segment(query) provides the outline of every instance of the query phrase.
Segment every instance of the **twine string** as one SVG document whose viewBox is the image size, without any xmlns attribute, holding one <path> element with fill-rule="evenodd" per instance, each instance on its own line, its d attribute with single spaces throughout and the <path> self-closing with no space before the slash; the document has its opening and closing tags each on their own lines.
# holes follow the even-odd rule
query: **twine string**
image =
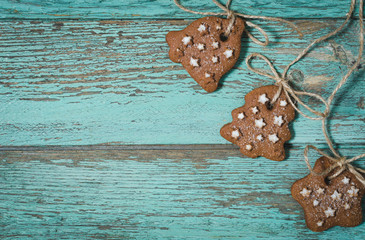
<svg viewBox="0 0 365 240">
<path fill-rule="evenodd" d="M 248 15 L 236 12 L 230 9 L 230 5 L 232 0 L 228 0 L 225 6 L 216 0 L 212 0 L 219 8 L 223 10 L 223 12 L 204 12 L 192 10 L 185 7 L 180 4 L 179 0 L 174 0 L 175 5 L 181 9 L 187 12 L 194 14 L 206 15 L 217 16 L 227 16 L 227 19 L 231 19 L 225 32 L 226 38 L 230 33 L 233 27 L 236 17 L 239 16 L 245 19 L 245 24 L 250 27 L 254 28 L 262 34 L 265 40 L 266 41 L 261 41 L 254 37 L 245 27 L 245 31 L 249 38 L 255 43 L 262 46 L 267 46 L 269 43 L 269 38 L 266 32 L 262 28 L 246 19 L 254 19 L 279 22 L 287 24 L 294 30 L 298 33 L 300 39 L 303 35 L 296 25 L 289 21 L 285 20 L 281 18 L 270 17 L 264 16 Z"/>
<path fill-rule="evenodd" d="M 357 160 L 365 157 L 365 153 L 354 157 L 349 159 L 343 157 L 334 149 L 333 144 L 331 140 L 328 135 L 326 125 L 326 117 L 322 121 L 322 129 L 326 140 L 328 145 L 332 152 L 336 157 L 332 157 L 320 150 L 314 146 L 310 145 L 306 146 L 304 151 L 304 155 L 305 161 L 309 169 L 312 174 L 324 176 L 330 173 L 334 169 L 338 168 L 334 174 L 329 177 L 330 180 L 340 175 L 343 171 L 347 170 L 353 174 L 364 186 L 365 184 L 365 177 L 361 174 L 365 174 L 365 170 L 354 166 L 351 163 Z M 327 100 L 327 104 L 330 106 L 335 96 L 338 91 L 346 82 L 350 76 L 357 68 L 360 64 L 364 47 L 364 34 L 363 11 L 363 0 L 360 0 L 359 9 L 359 26 L 360 30 L 359 43 L 359 49 L 357 58 L 355 62 L 334 90 Z M 331 166 L 320 173 L 316 173 L 311 166 L 309 160 L 308 156 L 308 152 L 311 147 L 313 149 L 323 156 L 324 156 L 330 160 L 332 164 Z M 355 5 L 356 1 L 352 0 L 352 5 Z"/>
<path fill-rule="evenodd" d="M 256 73 L 270 78 L 276 81 L 276 85 L 280 86 L 278 90 L 271 101 L 271 104 L 275 103 L 283 90 L 289 102 L 294 108 L 300 114 L 309 119 L 316 120 L 321 120 L 327 117 L 329 113 L 329 106 L 327 102 L 324 98 L 317 94 L 308 92 L 300 91 L 293 90 L 286 79 L 284 78 L 278 73 L 269 59 L 263 55 L 258 53 L 251 53 L 246 59 L 247 68 Z M 325 105 L 325 110 L 322 112 L 313 109 L 303 102 L 297 95 L 303 95 L 315 98 L 321 101 Z M 256 57 L 260 58 L 265 61 L 268 65 L 273 74 L 272 75 L 267 73 L 262 70 L 255 68 L 251 67 L 251 60 Z M 319 117 L 312 117 L 306 114 L 300 110 L 292 100 L 292 98 L 301 105 L 314 114 Z"/>
<path fill-rule="evenodd" d="M 315 40 L 296 57 L 285 69 L 282 75 L 278 73 L 269 59 L 260 54 L 256 53 L 249 55 L 246 59 L 246 64 L 251 71 L 275 80 L 279 88 L 272 100 L 271 103 L 275 102 L 283 90 L 290 103 L 300 114 L 309 119 L 322 121 L 322 131 L 328 146 L 335 157 L 332 157 L 311 145 L 306 146 L 304 153 L 305 161 L 311 173 L 318 175 L 326 175 L 337 168 L 337 170 L 330 178 L 336 177 L 344 171 L 349 170 L 361 183 L 365 185 L 365 180 L 361 173 L 365 173 L 365 170 L 360 168 L 354 167 L 351 163 L 361 158 L 365 157 L 365 153 L 349 159 L 343 157 L 335 150 L 332 142 L 327 132 L 326 121 L 330 113 L 331 108 L 330 107 L 336 94 L 339 90 L 346 82 L 351 75 L 357 68 L 360 64 L 364 47 L 363 1 L 364 0 L 360 0 L 359 15 L 359 25 L 360 31 L 358 57 L 347 73 L 341 80 L 331 94 L 326 100 L 320 96 L 313 93 L 296 91 L 291 88 L 286 77 L 289 68 L 305 56 L 315 44 L 319 43 L 335 35 L 342 30 L 352 16 L 356 4 L 356 0 L 351 0 L 350 8 L 342 25 L 330 33 Z M 309 162 L 308 155 L 309 148 L 315 149 L 320 154 L 326 157 L 331 161 L 332 165 L 321 173 L 314 172 Z M 304 95 L 316 98 L 324 104 L 325 108 L 323 112 L 316 111 L 301 101 L 298 95 Z M 269 66 L 273 74 L 273 75 L 267 73 L 261 70 L 254 68 L 250 65 L 250 60 L 255 57 L 258 57 L 264 60 Z M 297 101 L 301 105 L 319 117 L 311 117 L 305 114 L 296 107 L 291 98 Z"/>
<path fill-rule="evenodd" d="M 349 159 L 345 157 L 334 158 L 315 147 L 315 146 L 311 145 L 307 145 L 304 151 L 304 156 L 306 164 L 308 168 L 313 175 L 320 176 L 326 176 L 331 172 L 337 168 L 338 168 L 332 175 L 328 177 L 330 180 L 340 175 L 343 171 L 347 170 L 351 172 L 364 186 L 365 184 L 365 179 L 363 175 L 360 173 L 365 173 L 365 170 L 354 166 L 351 163 L 357 160 L 365 157 L 365 154 L 362 154 Z M 327 158 L 331 163 L 331 164 L 328 168 L 323 171 L 319 173 L 315 172 L 312 167 L 309 160 L 308 155 L 309 149 L 311 148 L 315 150 L 321 155 Z"/>
</svg>

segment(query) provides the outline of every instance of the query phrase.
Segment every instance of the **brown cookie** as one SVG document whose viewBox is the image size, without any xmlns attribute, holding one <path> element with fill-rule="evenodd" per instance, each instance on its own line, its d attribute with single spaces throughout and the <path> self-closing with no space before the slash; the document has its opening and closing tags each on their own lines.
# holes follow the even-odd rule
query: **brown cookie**
<svg viewBox="0 0 365 240">
<path fill-rule="evenodd" d="M 320 232 L 326 230 L 334 226 L 353 227 L 362 223 L 362 214 L 361 201 L 365 192 L 364 185 L 350 172 L 346 170 L 340 174 L 340 175 L 329 181 L 327 177 L 336 172 L 336 168 L 327 176 L 317 176 L 313 174 L 310 174 L 294 183 L 291 189 L 292 197 L 303 207 L 307 226 L 311 231 Z M 321 157 L 316 162 L 313 170 L 318 173 L 323 171 L 330 166 L 330 161 L 325 157 Z"/>
<path fill-rule="evenodd" d="M 172 61 L 177 63 L 181 63 L 190 75 L 202 88 L 208 92 L 212 92 L 217 90 L 219 79 L 233 67 L 239 58 L 241 47 L 241 36 L 245 27 L 243 19 L 237 17 L 231 32 L 227 38 L 223 37 L 230 20 L 214 17 L 204 17 L 193 22 L 182 31 L 174 31 L 167 33 L 166 40 L 170 47 L 169 56 Z"/>
<path fill-rule="evenodd" d="M 283 92 L 274 104 L 270 107 L 270 102 L 278 90 L 278 86 L 270 85 L 257 88 L 250 92 L 245 97 L 245 105 L 232 111 L 232 122 L 223 126 L 220 131 L 221 136 L 227 140 L 239 146 L 242 153 L 247 156 L 253 158 L 260 156 L 273 160 L 278 161 L 284 160 L 285 156 L 284 143 L 292 138 L 288 126 L 289 122 L 293 120 L 295 116 L 295 110 L 288 102 Z"/>
</svg>

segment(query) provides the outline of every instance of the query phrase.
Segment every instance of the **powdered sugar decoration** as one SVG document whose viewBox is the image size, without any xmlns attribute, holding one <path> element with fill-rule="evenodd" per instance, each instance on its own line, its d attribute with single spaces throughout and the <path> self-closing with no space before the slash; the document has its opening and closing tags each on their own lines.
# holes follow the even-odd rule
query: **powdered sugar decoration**
<svg viewBox="0 0 365 240">
<path fill-rule="evenodd" d="M 332 199 L 335 200 L 341 200 L 342 194 L 337 192 L 337 190 L 335 190 L 333 194 L 331 196 Z"/>
<path fill-rule="evenodd" d="M 192 57 L 190 59 L 190 65 L 194 67 L 199 67 L 199 63 L 198 62 L 199 60 Z"/>
<path fill-rule="evenodd" d="M 263 136 L 261 134 L 256 137 L 257 140 L 262 141 L 263 140 Z"/>
<path fill-rule="evenodd" d="M 216 42 L 216 41 L 212 43 L 212 47 L 215 49 L 218 49 L 219 47 L 219 42 Z"/>
<path fill-rule="evenodd" d="M 342 180 L 343 183 L 345 184 L 349 184 L 350 183 L 350 179 L 346 177 L 345 176 Z"/>
<path fill-rule="evenodd" d="M 241 120 L 244 119 L 245 115 L 244 117 L 244 113 L 239 113 L 237 117 L 239 117 L 237 118 Z"/>
<path fill-rule="evenodd" d="M 205 77 L 208 78 L 212 76 L 208 73 L 205 73 Z"/>
<path fill-rule="evenodd" d="M 274 116 L 274 124 L 279 125 L 277 126 L 281 126 L 284 122 L 282 116 Z"/>
<path fill-rule="evenodd" d="M 248 151 L 252 150 L 252 145 L 248 144 L 246 146 L 246 150 L 248 150 Z"/>
<path fill-rule="evenodd" d="M 328 206 L 327 210 L 324 211 L 325 214 L 327 218 L 332 217 L 334 217 L 335 213 L 335 210 L 329 207 Z"/>
<path fill-rule="evenodd" d="M 206 31 L 206 26 L 203 24 L 201 24 L 198 29 L 198 31 L 202 33 L 202 32 Z"/>
<path fill-rule="evenodd" d="M 308 188 L 303 188 L 301 192 L 299 193 L 304 197 L 309 197 L 311 193 L 311 190 L 306 189 Z"/>
<path fill-rule="evenodd" d="M 218 63 L 218 57 L 214 56 L 212 58 L 212 62 L 214 63 Z"/>
<path fill-rule="evenodd" d="M 276 134 L 273 134 L 269 135 L 269 140 L 274 143 L 278 142 L 279 140 L 279 139 Z"/>
<path fill-rule="evenodd" d="M 198 45 L 197 43 L 197 48 L 201 51 L 205 49 L 205 45 L 201 43 L 199 43 Z"/>
<path fill-rule="evenodd" d="M 350 206 L 347 202 L 344 206 L 345 211 L 346 210 L 350 209 Z"/>
<path fill-rule="evenodd" d="M 255 119 L 255 126 L 261 129 L 262 128 L 267 125 L 266 124 L 263 119 L 263 118 L 259 119 Z"/>
<path fill-rule="evenodd" d="M 324 193 L 324 189 L 323 188 L 319 188 L 315 191 L 319 194 L 323 194 Z"/>
<path fill-rule="evenodd" d="M 353 186 L 351 186 L 351 190 L 350 188 L 347 192 L 348 193 L 350 197 L 356 197 L 358 194 L 359 189 L 358 189 Z"/>
<path fill-rule="evenodd" d="M 253 113 L 256 114 L 259 112 L 258 108 L 257 107 L 253 107 L 252 110 Z"/>
<path fill-rule="evenodd" d="M 185 36 L 182 40 L 182 41 L 184 45 L 188 45 L 192 40 L 192 37 L 190 36 Z"/>
<path fill-rule="evenodd" d="M 280 100 L 280 106 L 285 107 L 287 105 L 287 101 L 285 100 Z"/>
<path fill-rule="evenodd" d="M 319 205 L 319 201 L 318 200 L 314 200 L 313 202 L 313 206 L 318 206 Z"/>
<path fill-rule="evenodd" d="M 231 58 L 233 55 L 233 50 L 227 49 L 223 54 L 225 55 L 227 59 Z"/>
<path fill-rule="evenodd" d="M 233 138 L 237 138 L 241 135 L 240 134 L 238 130 L 236 130 L 232 131 L 232 134 L 231 134 Z"/>
<path fill-rule="evenodd" d="M 263 94 L 259 96 L 258 102 L 262 103 L 263 104 L 264 104 L 268 101 L 270 100 L 266 97 L 266 94 Z"/>
</svg>

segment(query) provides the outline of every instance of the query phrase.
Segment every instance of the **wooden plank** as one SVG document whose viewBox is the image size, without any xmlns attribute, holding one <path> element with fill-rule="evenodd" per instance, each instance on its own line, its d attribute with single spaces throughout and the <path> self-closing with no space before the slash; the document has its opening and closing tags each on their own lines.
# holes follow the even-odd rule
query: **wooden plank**
<svg viewBox="0 0 365 240">
<path fill-rule="evenodd" d="M 144 19 L 148 18 L 157 19 L 188 19 L 186 18 L 195 19 L 197 15 L 184 12 L 174 4 L 172 0 L 161 0 L 157 1 L 143 0 L 122 0 L 94 1 L 74 0 L 52 1 L 24 0 L 0 0 L 0 18 L 3 19 L 113 19 L 117 20 L 122 19 Z M 232 4 L 232 9 L 245 14 L 256 15 L 263 15 L 275 17 L 296 18 L 333 18 L 344 17 L 348 10 L 350 5 L 350 0 L 320 1 L 315 2 L 302 0 L 298 1 L 284 0 L 234 0 Z M 193 0 L 181 1 L 181 3 L 185 6 L 198 11 L 212 12 L 220 12 L 220 9 L 210 0 L 203 1 Z"/>
<path fill-rule="evenodd" d="M 299 20 L 295 22 L 306 35 L 301 40 L 287 28 L 273 23 L 261 25 L 269 34 L 272 43 L 267 47 L 256 46 L 244 36 L 242 54 L 235 68 L 223 79 L 221 89 L 208 95 L 191 79 L 181 65 L 173 63 L 168 58 L 168 47 L 164 39 L 167 32 L 184 28 L 190 21 L 88 21 L 84 22 L 68 21 L 61 22 L 37 21 L 0 22 L 0 145 L 46 145 L 133 144 L 223 144 L 227 143 L 219 134 L 219 128 L 231 120 L 231 110 L 243 105 L 243 96 L 257 86 L 274 83 L 270 80 L 248 71 L 243 59 L 253 52 L 260 52 L 273 59 L 279 72 L 313 39 L 323 35 L 339 25 L 338 20 Z M 291 76 L 298 88 L 303 88 L 327 96 L 352 62 L 357 48 L 357 39 L 354 35 L 359 25 L 354 23 L 342 34 L 319 46 L 305 59 L 293 67 Z M 359 71 L 339 93 L 330 124 L 330 134 L 338 144 L 365 144 L 364 129 L 364 71 Z M 299 116 L 293 125 L 294 137 L 289 143 L 296 145 L 324 143 L 319 124 Z M 256 67 L 267 67 L 263 64 L 256 63 Z M 310 101 L 311 107 L 318 104 L 314 101 Z"/>
<path fill-rule="evenodd" d="M 5 239 L 24 238 L 31 239 L 60 239 L 66 237 L 70 239 L 204 239 L 227 239 L 231 238 L 240 239 L 268 238 L 273 239 L 365 239 L 365 224 L 352 228 L 335 227 L 323 233 L 314 233 L 306 228 L 302 209 L 290 196 L 290 187 L 294 181 L 309 173 L 303 160 L 302 149 L 289 149 L 290 161 L 276 162 L 261 158 L 255 159 L 243 158 L 237 150 L 221 150 L 156 150 L 60 151 L 0 151 L 0 238 Z M 343 150 L 343 154 L 351 156 L 364 152 L 365 148 L 355 150 L 351 149 Z M 364 160 L 358 162 L 358 166 L 363 166 Z"/>
</svg>

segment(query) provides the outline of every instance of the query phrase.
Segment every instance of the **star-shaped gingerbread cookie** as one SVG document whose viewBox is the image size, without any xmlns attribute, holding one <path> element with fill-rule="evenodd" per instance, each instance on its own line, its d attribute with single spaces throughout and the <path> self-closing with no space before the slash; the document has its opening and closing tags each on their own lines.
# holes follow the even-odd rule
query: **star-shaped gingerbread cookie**
<svg viewBox="0 0 365 240">
<path fill-rule="evenodd" d="M 245 97 L 245 105 L 232 111 L 232 115 L 233 121 L 223 126 L 220 132 L 222 137 L 231 142 L 239 146 L 242 153 L 247 156 L 253 158 L 260 156 L 277 161 L 282 161 L 285 157 L 284 143 L 292 138 L 288 126 L 289 122 L 293 120 L 295 116 L 295 110 L 287 100 L 283 91 L 277 100 L 271 105 L 271 101 L 278 90 L 278 86 L 270 85 L 257 88 L 250 92 Z"/>
<path fill-rule="evenodd" d="M 217 17 L 204 17 L 193 22 L 183 30 L 169 32 L 166 37 L 166 41 L 170 47 L 169 56 L 172 61 L 177 63 L 181 63 L 190 75 L 202 88 L 208 92 L 212 92 L 216 90 L 220 79 L 226 73 L 233 67 L 239 58 L 241 47 L 241 37 L 245 27 L 244 22 L 241 18 L 237 17 L 229 35 L 225 37 L 225 32 L 229 24 L 230 20 Z"/>
<path fill-rule="evenodd" d="M 353 227 L 362 223 L 362 214 L 361 201 L 365 191 L 364 185 L 350 172 L 346 170 L 336 177 L 330 180 L 326 177 L 333 175 L 337 169 L 335 169 L 326 176 L 317 176 L 313 174 L 310 174 L 294 183 L 291 189 L 291 192 L 294 199 L 303 207 L 306 223 L 309 229 L 316 232 L 324 231 L 334 226 Z M 318 173 L 322 172 L 330 166 L 330 161 L 325 157 L 321 157 L 316 162 L 313 170 Z"/>
</svg>

